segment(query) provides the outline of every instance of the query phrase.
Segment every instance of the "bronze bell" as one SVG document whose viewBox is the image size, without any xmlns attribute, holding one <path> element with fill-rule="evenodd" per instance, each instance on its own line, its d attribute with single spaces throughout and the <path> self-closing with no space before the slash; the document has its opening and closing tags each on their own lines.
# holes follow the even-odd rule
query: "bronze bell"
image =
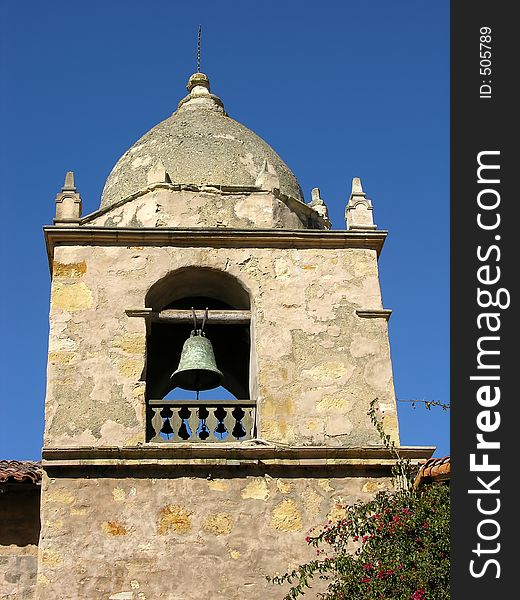
<svg viewBox="0 0 520 600">
<path fill-rule="evenodd" d="M 207 314 L 207 311 L 201 329 L 196 328 L 195 312 L 194 315 L 195 327 L 192 331 L 189 338 L 184 343 L 179 364 L 177 369 L 172 376 L 172 381 L 176 386 L 187 390 L 198 391 L 208 390 L 218 387 L 223 378 L 223 374 L 217 367 L 211 342 L 204 334 L 203 329 Z"/>
</svg>

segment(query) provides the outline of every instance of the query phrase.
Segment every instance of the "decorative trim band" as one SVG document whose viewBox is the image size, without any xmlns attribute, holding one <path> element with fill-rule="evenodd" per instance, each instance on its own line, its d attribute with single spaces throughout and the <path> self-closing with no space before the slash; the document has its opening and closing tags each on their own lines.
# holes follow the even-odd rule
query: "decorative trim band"
<svg viewBox="0 0 520 600">
<path fill-rule="evenodd" d="M 130 447 L 89 447 L 67 448 L 44 448 L 42 452 L 43 466 L 78 466 L 94 464 L 116 466 L 140 466 L 205 465 L 209 464 L 226 465 L 247 463 L 256 464 L 279 464 L 307 466 L 329 466 L 342 465 L 362 468 L 395 465 L 396 459 L 392 452 L 383 447 L 359 447 L 355 448 L 316 446 L 285 446 L 277 445 L 261 440 L 250 440 L 246 442 L 230 444 L 197 443 L 158 444 L 151 443 Z M 436 447 L 424 446 L 405 446 L 399 448 L 399 456 L 415 461 L 423 461 L 431 457 Z"/>
<path fill-rule="evenodd" d="M 388 233 L 384 230 L 368 231 L 349 231 L 261 229 L 194 228 L 190 229 L 172 228 L 122 228 L 83 226 L 47 226 L 43 228 L 49 263 L 52 272 L 53 253 L 56 246 L 79 246 L 83 245 L 100 246 L 160 246 L 183 247 L 238 248 L 274 248 L 321 249 L 354 248 L 375 250 L 379 256 Z"/>
</svg>

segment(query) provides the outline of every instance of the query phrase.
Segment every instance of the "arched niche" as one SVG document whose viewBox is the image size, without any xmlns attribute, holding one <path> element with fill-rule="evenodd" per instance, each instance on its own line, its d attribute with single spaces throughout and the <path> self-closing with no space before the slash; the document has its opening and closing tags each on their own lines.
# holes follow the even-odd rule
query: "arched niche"
<svg viewBox="0 0 520 600">
<path fill-rule="evenodd" d="M 218 323 L 211 320 L 211 311 L 242 310 L 251 310 L 251 300 L 249 292 L 237 278 L 225 272 L 214 269 L 199 267 L 186 267 L 170 273 L 152 285 L 145 297 L 145 305 L 156 313 L 173 309 L 189 310 L 193 307 L 199 312 L 208 307 L 209 317 L 205 327 L 205 334 L 212 343 L 217 365 L 224 375 L 224 379 L 221 385 L 237 399 L 250 399 L 250 372 L 251 338 L 250 324 Z M 171 390 L 176 389 L 171 376 L 178 366 L 183 346 L 193 327 L 192 323 L 163 322 L 159 321 L 152 321 L 147 341 L 146 395 L 148 400 L 156 400 L 164 398 Z M 194 392 L 186 391 L 186 398 L 194 398 Z"/>
</svg>

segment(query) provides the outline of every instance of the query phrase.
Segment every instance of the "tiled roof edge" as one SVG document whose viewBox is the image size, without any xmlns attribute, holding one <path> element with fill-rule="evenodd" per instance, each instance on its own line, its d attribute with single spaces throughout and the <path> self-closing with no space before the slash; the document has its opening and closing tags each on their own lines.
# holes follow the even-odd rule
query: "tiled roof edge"
<svg viewBox="0 0 520 600">
<path fill-rule="evenodd" d="M 451 467 L 450 456 L 446 456 L 441 458 L 430 458 L 422 465 L 415 479 L 413 488 L 417 488 L 426 483 L 435 482 L 449 481 L 450 477 Z"/>
<path fill-rule="evenodd" d="M 41 462 L 34 461 L 0 460 L 0 484 L 9 483 L 28 483 L 37 484 L 41 482 L 42 476 L 42 469 Z"/>
</svg>

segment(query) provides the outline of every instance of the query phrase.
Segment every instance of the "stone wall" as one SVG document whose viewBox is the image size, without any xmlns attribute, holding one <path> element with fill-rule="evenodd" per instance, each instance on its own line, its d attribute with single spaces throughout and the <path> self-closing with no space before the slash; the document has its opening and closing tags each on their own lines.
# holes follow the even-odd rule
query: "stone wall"
<svg viewBox="0 0 520 600">
<path fill-rule="evenodd" d="M 94 218 L 89 227 L 68 230 L 54 248 L 46 406 L 41 538 L 38 559 L 38 598 L 42 600 L 79 599 L 134 600 L 260 599 L 284 597 L 281 589 L 268 584 L 264 576 L 280 574 L 313 557 L 304 540 L 310 528 L 341 515 L 340 505 L 367 498 L 389 486 L 389 464 L 367 458 L 366 447 L 383 445 L 366 412 L 375 398 L 387 432 L 399 443 L 387 324 L 380 293 L 376 250 L 369 239 L 340 235 L 332 239 L 316 232 L 230 232 L 224 241 L 218 229 L 196 233 L 199 227 L 300 227 L 290 219 L 300 218 L 276 197 L 260 194 L 253 204 L 246 194 L 227 203 L 216 195 L 163 190 L 142 204 L 139 197 Z M 143 317 L 130 316 L 132 309 L 162 310 L 161 293 L 186 269 L 225 274 L 248 293 L 251 307 L 250 396 L 257 404 L 257 438 L 244 453 L 226 442 L 219 456 L 210 444 L 201 444 L 204 453 L 191 456 L 193 445 L 150 444 L 146 436 L 147 323 Z M 305 451 L 314 446 L 356 449 L 350 457 L 306 457 Z M 193 227 L 192 231 L 164 230 L 161 245 L 154 236 L 160 227 Z M 183 296 L 198 296 L 196 276 L 192 287 L 184 279 Z M 285 462 L 276 455 L 280 448 L 296 451 Z M 272 460 L 262 462 L 262 449 L 271 448 Z M 220 211 L 210 210 L 210 202 L 224 202 Z M 156 227 L 150 235 L 139 227 Z M 142 245 L 128 240 L 142 237 Z M 219 223 L 207 220 L 219 214 Z"/>
<path fill-rule="evenodd" d="M 14 546 L 10 547 L 0 546 L 0 600 L 29 600 L 36 597 L 35 592 L 38 558 L 37 560 L 38 547 L 35 545 L 21 547 Z"/>
<path fill-rule="evenodd" d="M 231 600 L 261 600 L 283 598 L 283 590 L 266 581 L 265 576 L 281 574 L 316 555 L 304 542 L 310 528 L 341 516 L 341 505 L 369 498 L 375 491 L 388 488 L 390 480 L 380 471 L 355 471 L 340 467 L 329 469 L 282 467 L 207 467 L 175 469 L 171 467 L 130 469 L 117 471 L 109 468 L 71 471 L 62 479 L 51 472 L 43 481 L 43 510 L 46 515 L 39 555 L 38 600 L 191 600 L 225 598 Z M 305 596 L 314 599 L 319 586 Z"/>
<path fill-rule="evenodd" d="M 145 399 L 146 331 L 144 319 L 127 317 L 125 310 L 145 307 L 145 296 L 152 285 L 177 269 L 194 266 L 220 270 L 236 277 L 250 294 L 252 307 L 252 380 L 256 382 L 258 410 L 258 436 L 266 440 L 286 444 L 363 446 L 382 443 L 366 414 L 371 401 L 377 397 L 387 431 L 398 441 L 398 427 L 386 322 L 385 318 L 361 318 L 356 310 L 382 310 L 376 251 L 357 248 L 302 249 L 286 248 L 135 247 L 58 246 L 55 250 L 52 281 L 47 395 L 46 405 L 45 446 L 129 446 L 145 442 Z"/>
</svg>

